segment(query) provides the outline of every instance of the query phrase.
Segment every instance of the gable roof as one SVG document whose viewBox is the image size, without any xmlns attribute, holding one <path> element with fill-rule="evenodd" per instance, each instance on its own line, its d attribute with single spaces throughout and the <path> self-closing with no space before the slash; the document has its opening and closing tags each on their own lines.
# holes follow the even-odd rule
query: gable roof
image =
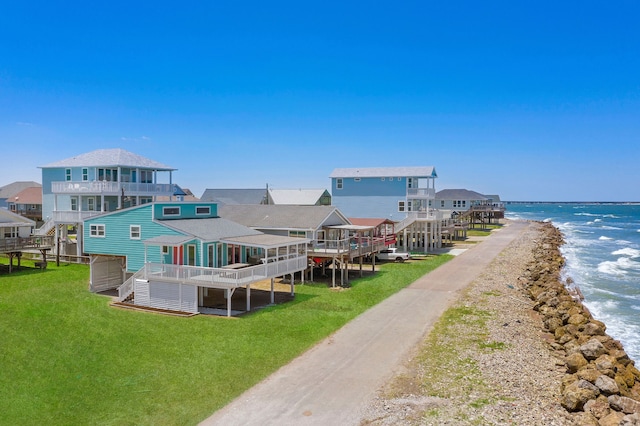
<svg viewBox="0 0 640 426">
<path fill-rule="evenodd" d="M 200 201 L 207 202 L 214 202 L 222 204 L 260 204 L 264 202 L 266 198 L 266 189 L 262 188 L 263 189 L 206 189 L 200 199 Z"/>
<path fill-rule="evenodd" d="M 24 189 L 13 196 L 7 200 L 8 203 L 21 204 L 31 204 L 35 205 L 42 204 L 42 187 L 30 187 Z"/>
<path fill-rule="evenodd" d="M 163 171 L 172 171 L 176 169 L 166 165 L 149 159 L 117 147 L 116 149 L 100 149 L 38 167 L 43 169 L 48 168 L 75 167 L 107 167 L 111 166 L 115 167 L 119 166 L 124 167 L 138 167 Z"/>
<path fill-rule="evenodd" d="M 323 195 L 331 196 L 326 189 L 269 189 L 270 202 L 279 205 L 315 205 Z"/>
<path fill-rule="evenodd" d="M 372 177 L 399 177 L 436 178 L 437 176 L 434 166 L 427 166 L 423 167 L 387 167 L 365 168 L 335 168 L 329 177 L 332 178 L 342 178 L 361 177 L 365 178 Z"/>
<path fill-rule="evenodd" d="M 435 200 L 486 200 L 487 198 L 483 195 L 479 193 L 465 189 L 443 189 L 445 190 L 438 191 L 435 196 Z"/>
<path fill-rule="evenodd" d="M 348 220 L 335 206 L 300 206 L 278 205 L 223 205 L 218 207 L 218 214 L 223 217 L 246 226 L 258 229 L 290 229 L 313 230 L 317 229 L 324 225 L 330 225 L 349 224 Z M 335 213 L 341 219 L 335 223 L 325 223 L 330 216 Z"/>
<path fill-rule="evenodd" d="M 41 184 L 33 181 L 18 181 L 11 183 L 4 186 L 0 187 L 0 199 L 7 199 L 13 197 L 18 193 L 23 190 L 27 188 L 41 188 L 42 186 Z"/>
</svg>

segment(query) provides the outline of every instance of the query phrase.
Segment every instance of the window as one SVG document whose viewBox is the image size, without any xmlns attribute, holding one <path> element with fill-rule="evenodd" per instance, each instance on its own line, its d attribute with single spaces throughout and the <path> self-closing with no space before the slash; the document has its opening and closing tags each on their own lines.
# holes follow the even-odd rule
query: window
<svg viewBox="0 0 640 426">
<path fill-rule="evenodd" d="M 141 170 L 140 173 L 140 179 L 141 183 L 153 183 L 153 172 L 150 170 Z"/>
<path fill-rule="evenodd" d="M 87 209 L 90 211 L 95 211 L 95 198 L 91 197 L 90 197 L 88 198 L 87 199 Z"/>
<path fill-rule="evenodd" d="M 87 168 L 83 168 L 82 171 L 82 180 L 84 181 L 88 181 L 88 170 Z"/>
<path fill-rule="evenodd" d="M 408 201 L 406 205 L 407 207 L 407 211 L 410 212 L 412 211 L 412 201 Z"/>
<path fill-rule="evenodd" d="M 163 216 L 179 216 L 180 214 L 180 207 L 163 207 Z"/>
<path fill-rule="evenodd" d="M 341 178 L 337 178 L 336 181 L 336 189 L 343 189 L 343 179 Z"/>
<path fill-rule="evenodd" d="M 141 226 L 139 225 L 130 225 L 130 239 L 140 239 L 141 237 Z"/>
<path fill-rule="evenodd" d="M 445 206 L 445 200 L 441 200 L 440 205 L 441 203 L 441 208 L 444 208 Z"/>
<path fill-rule="evenodd" d="M 304 231 L 289 231 L 289 237 L 302 238 L 306 238 L 306 232 Z"/>
<path fill-rule="evenodd" d="M 169 246 L 162 246 L 162 254 L 166 255 L 169 254 Z"/>
<path fill-rule="evenodd" d="M 407 187 L 411 189 L 412 188 L 414 188 L 414 179 L 412 178 L 407 178 Z"/>
<path fill-rule="evenodd" d="M 197 206 L 196 209 L 196 215 L 209 215 L 211 214 L 211 210 L 210 206 Z"/>
<path fill-rule="evenodd" d="M 100 237 L 104 238 L 105 236 L 105 225 L 103 224 L 96 224 L 94 225 L 90 225 L 90 236 L 93 237 Z"/>
<path fill-rule="evenodd" d="M 65 180 L 67 181 L 71 181 L 72 176 L 71 173 L 71 169 L 65 169 Z"/>
<path fill-rule="evenodd" d="M 78 209 L 78 198 L 76 197 L 72 197 L 71 199 L 70 197 L 71 209 L 73 211 L 77 211 Z"/>
<path fill-rule="evenodd" d="M 398 204 L 398 211 L 400 212 L 404 212 L 405 210 L 405 201 L 399 201 Z"/>
</svg>

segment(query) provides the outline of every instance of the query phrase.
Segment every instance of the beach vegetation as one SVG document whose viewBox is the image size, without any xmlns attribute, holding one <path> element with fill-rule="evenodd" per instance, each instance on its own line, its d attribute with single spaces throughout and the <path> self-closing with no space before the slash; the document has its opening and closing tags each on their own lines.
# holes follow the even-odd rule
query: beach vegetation
<svg viewBox="0 0 640 426">
<path fill-rule="evenodd" d="M 21 267 L 8 274 L 5 267 L 0 268 L 0 364 L 0 410 L 3 424 L 152 424 L 157 425 L 196 424 L 336 330 L 358 315 L 453 257 L 444 254 L 402 264 L 389 263 L 381 265 L 378 273 L 351 281 L 351 287 L 340 292 L 332 291 L 326 284 L 310 283 L 296 285 L 296 298 L 291 302 L 262 309 L 235 319 L 201 315 L 185 318 L 115 308 L 110 306 L 111 298 L 88 292 L 89 269 L 88 265 L 50 263 L 46 270 L 34 269 L 32 261 L 23 259 Z"/>
</svg>

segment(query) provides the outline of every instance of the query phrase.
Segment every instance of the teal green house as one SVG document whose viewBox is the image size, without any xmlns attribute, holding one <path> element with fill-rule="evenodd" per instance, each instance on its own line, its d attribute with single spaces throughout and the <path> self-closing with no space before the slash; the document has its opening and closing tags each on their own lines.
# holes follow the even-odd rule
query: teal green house
<svg viewBox="0 0 640 426">
<path fill-rule="evenodd" d="M 266 234 L 218 216 L 217 204 L 204 202 L 153 202 L 91 217 L 85 220 L 83 228 L 84 251 L 90 258 L 90 290 L 97 292 L 117 288 L 119 303 L 162 310 L 192 313 L 217 313 L 215 308 L 208 306 L 207 300 L 212 292 L 223 293 L 226 301 L 226 315 L 231 315 L 231 299 L 236 289 L 243 288 L 247 291 L 246 311 L 250 310 L 250 288 L 253 283 L 271 279 L 273 301 L 273 278 L 291 275 L 291 290 L 293 294 L 294 273 L 304 271 L 307 266 L 307 239 Z"/>
</svg>

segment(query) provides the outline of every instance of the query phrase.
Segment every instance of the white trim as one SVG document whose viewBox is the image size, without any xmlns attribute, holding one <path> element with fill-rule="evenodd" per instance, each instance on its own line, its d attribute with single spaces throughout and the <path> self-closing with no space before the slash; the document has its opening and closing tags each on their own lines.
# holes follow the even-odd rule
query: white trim
<svg viewBox="0 0 640 426">
<path fill-rule="evenodd" d="M 105 238 L 106 236 L 106 225 L 104 224 L 91 224 L 90 227 L 90 237 L 99 238 Z"/>
<path fill-rule="evenodd" d="M 136 225 L 132 224 L 131 226 L 130 224 L 130 239 L 135 240 L 140 240 L 141 238 L 141 225 Z M 135 236 L 134 235 L 134 228 L 137 228 L 137 237 Z"/>
</svg>

